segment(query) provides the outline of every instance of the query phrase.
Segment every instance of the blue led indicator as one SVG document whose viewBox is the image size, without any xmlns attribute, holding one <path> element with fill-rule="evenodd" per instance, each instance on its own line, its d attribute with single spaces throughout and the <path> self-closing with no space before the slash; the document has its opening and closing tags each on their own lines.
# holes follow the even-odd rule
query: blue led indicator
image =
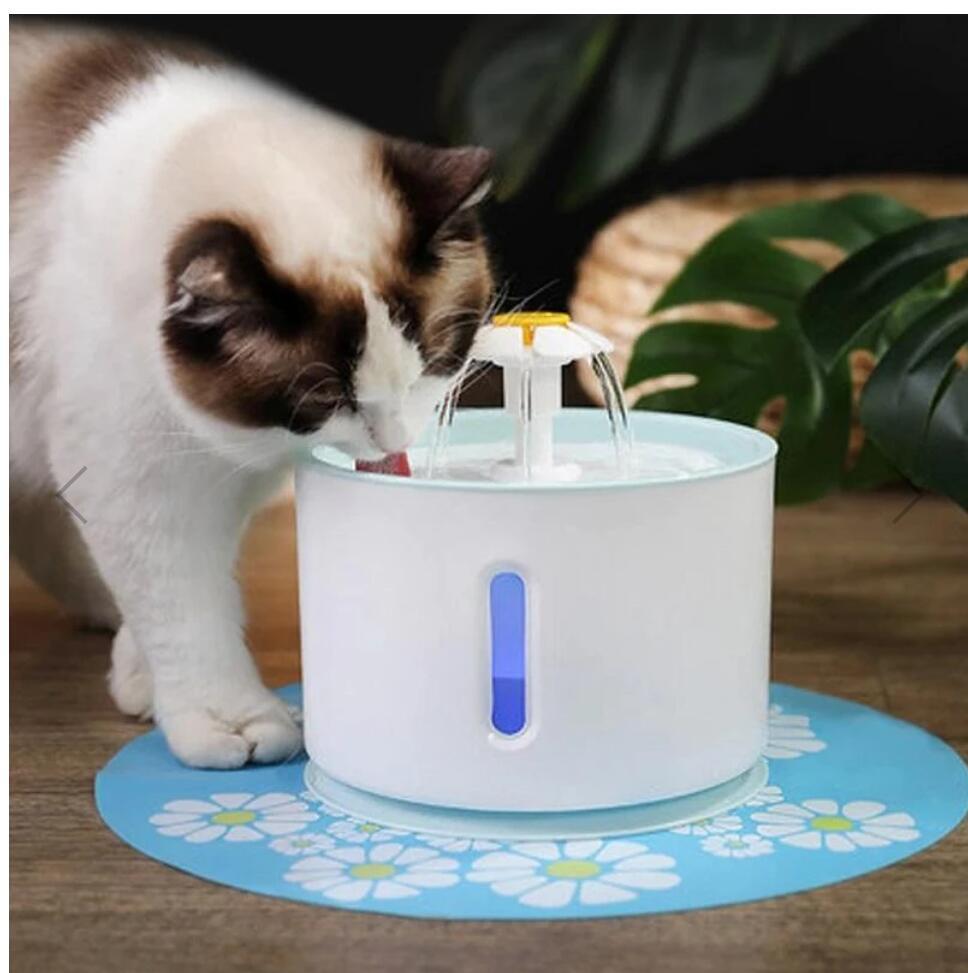
<svg viewBox="0 0 968 973">
<path fill-rule="evenodd" d="M 524 579 L 514 572 L 502 572 L 495 575 L 490 582 L 491 656 L 492 708 L 491 721 L 494 728 L 503 735 L 512 735 L 521 731 L 526 724 L 526 663 L 525 656 L 526 624 L 526 591 Z"/>
</svg>

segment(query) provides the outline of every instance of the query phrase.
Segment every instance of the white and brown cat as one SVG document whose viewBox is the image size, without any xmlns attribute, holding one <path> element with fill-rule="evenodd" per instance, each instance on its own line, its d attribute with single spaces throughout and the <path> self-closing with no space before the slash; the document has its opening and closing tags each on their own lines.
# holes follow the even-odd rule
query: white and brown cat
<svg viewBox="0 0 968 973">
<path fill-rule="evenodd" d="M 438 149 L 373 134 L 202 53 L 117 35 L 13 28 L 11 34 L 11 530 L 14 552 L 31 574 L 70 607 L 95 622 L 117 627 L 108 686 L 122 712 L 156 718 L 177 757 L 192 765 L 223 768 L 287 758 L 300 746 L 300 730 L 285 706 L 263 686 L 245 644 L 243 605 L 233 572 L 240 536 L 249 515 L 278 485 L 298 446 L 326 441 L 369 460 L 407 447 L 464 361 L 491 294 L 491 273 L 474 206 L 485 192 L 490 155 L 480 148 Z M 83 523 L 53 494 L 83 467 L 68 494 Z"/>
</svg>

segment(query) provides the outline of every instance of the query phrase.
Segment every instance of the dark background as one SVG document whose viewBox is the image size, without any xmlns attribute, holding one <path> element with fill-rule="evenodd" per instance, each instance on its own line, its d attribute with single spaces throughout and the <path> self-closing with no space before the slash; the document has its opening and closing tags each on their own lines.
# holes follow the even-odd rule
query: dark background
<svg viewBox="0 0 968 973">
<path fill-rule="evenodd" d="M 596 228 L 621 208 L 662 192 L 685 187 L 761 177 L 896 172 L 968 172 L 968 16 L 876 16 L 795 77 L 776 81 L 767 97 L 747 118 L 673 163 L 636 173 L 613 192 L 577 213 L 561 214 L 545 189 L 554 179 L 537 179 L 515 202 L 490 205 L 485 214 L 499 268 L 512 282 L 512 295 L 521 297 L 549 284 L 538 302 L 545 306 L 565 306 L 576 261 Z M 236 16 L 141 16 L 84 18 L 92 21 L 183 35 L 199 40 L 377 129 L 429 141 L 447 141 L 439 118 L 438 95 L 445 62 L 471 19 L 466 16 Z"/>
<path fill-rule="evenodd" d="M 613 190 L 577 212 L 562 213 L 554 200 L 558 185 L 554 157 L 511 203 L 489 203 L 483 212 L 500 281 L 508 283 L 511 301 L 531 297 L 529 307 L 566 308 L 575 266 L 594 232 L 619 210 L 665 192 L 695 186 L 759 178 L 917 172 L 968 174 L 968 16 L 874 16 L 796 76 L 775 80 L 765 98 L 744 119 L 674 161 L 659 166 L 650 161 Z M 429 142 L 447 143 L 439 105 L 441 81 L 448 60 L 473 18 L 469 16 L 380 15 L 203 15 L 197 16 L 103 16 L 65 19 L 183 36 L 200 42 L 376 129 Z M 463 404 L 493 404 L 501 400 L 497 382 L 489 377 L 464 392 Z M 588 401 L 570 369 L 565 382 L 565 401 L 571 405 Z"/>
</svg>

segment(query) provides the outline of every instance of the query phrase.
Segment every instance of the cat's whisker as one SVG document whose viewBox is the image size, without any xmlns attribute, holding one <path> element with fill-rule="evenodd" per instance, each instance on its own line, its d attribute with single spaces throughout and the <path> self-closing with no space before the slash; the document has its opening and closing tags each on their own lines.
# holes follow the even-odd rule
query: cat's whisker
<svg viewBox="0 0 968 973">
<path fill-rule="evenodd" d="M 553 278 L 523 297 L 518 299 L 514 299 L 511 307 L 501 309 L 506 313 L 513 313 L 525 309 L 527 305 L 532 304 L 537 297 L 559 282 L 559 278 Z M 509 299 L 509 295 L 505 295 L 505 300 Z M 542 308 L 537 308 L 534 310 L 539 310 Z"/>
<path fill-rule="evenodd" d="M 314 361 L 308 363 L 297 371 L 286 388 L 283 397 L 286 397 L 293 389 L 299 379 L 304 374 L 311 369 L 320 368 L 326 369 L 333 373 L 338 379 L 338 372 L 333 366 L 325 362 L 319 361 Z"/>
<path fill-rule="evenodd" d="M 462 358 L 446 346 L 453 334 L 463 331 L 469 326 L 468 318 L 473 318 L 475 322 L 475 330 L 488 321 L 506 301 L 510 286 L 509 282 L 505 282 L 496 289 L 484 309 L 468 306 L 459 306 L 443 309 L 428 317 L 424 325 L 433 328 L 443 322 L 446 325 L 435 334 L 434 338 L 445 346 L 430 357 L 426 364 L 427 369 L 449 362 L 460 368 L 465 363 Z M 529 296 L 521 304 L 527 303 Z"/>
<path fill-rule="evenodd" d="M 453 363 L 457 368 L 461 367 L 466 359 L 465 356 L 458 355 L 455 351 L 443 350 L 436 353 L 428 360 L 426 368 L 430 368 L 442 364 Z"/>
<path fill-rule="evenodd" d="M 433 313 L 429 314 L 424 320 L 424 325 L 432 325 L 468 311 L 477 311 L 477 308 L 471 308 L 470 306 L 458 305 L 439 309 Z"/>
<path fill-rule="evenodd" d="M 202 435 L 194 430 L 187 429 L 180 431 L 170 431 L 144 432 L 139 434 L 139 438 L 143 441 L 155 437 L 177 437 L 183 439 L 190 439 L 200 443 L 205 443 L 206 441 Z M 224 441 L 218 445 L 224 448 L 243 447 L 249 443 L 240 441 L 234 442 Z"/>
<path fill-rule="evenodd" d="M 324 386 L 328 382 L 333 382 L 334 379 L 327 377 L 312 386 L 303 393 L 292 410 L 286 428 L 290 430 L 299 410 L 307 399 L 315 392 Z M 334 410 L 347 401 L 344 396 L 343 398 L 330 400 L 334 403 L 333 408 Z"/>
<path fill-rule="evenodd" d="M 510 289 L 510 281 L 508 280 L 495 290 L 489 303 L 485 317 L 486 319 L 490 319 L 503 304 L 508 300 Z"/>
<path fill-rule="evenodd" d="M 202 447 L 195 449 L 164 451 L 160 458 L 169 459 L 190 456 L 198 456 L 205 455 L 218 457 L 224 455 L 227 449 L 232 448 L 227 446 L 218 447 L 213 446 L 211 447 Z"/>
<path fill-rule="evenodd" d="M 463 396 L 470 389 L 480 382 L 492 368 L 492 363 L 488 362 L 483 362 L 480 367 L 472 371 L 466 379 L 460 384 L 460 395 Z"/>
<path fill-rule="evenodd" d="M 440 310 L 428 316 L 425 320 L 425 324 L 430 326 L 435 325 L 439 322 L 461 317 L 470 317 L 483 319 L 485 316 L 480 307 L 475 305 L 468 305 L 466 306 L 456 306 Z"/>
<path fill-rule="evenodd" d="M 206 491 L 209 495 L 217 492 L 220 487 L 224 487 L 231 480 L 239 474 L 270 462 L 275 462 L 281 465 L 287 461 L 287 451 L 275 445 L 270 449 L 266 449 L 242 463 L 234 464 L 227 474 L 215 481 Z"/>
<path fill-rule="evenodd" d="M 159 431 L 153 434 L 143 434 L 141 438 L 145 441 L 153 437 L 170 441 L 170 437 L 192 441 L 198 445 L 179 448 L 176 442 L 172 448 L 167 448 L 163 443 L 160 456 L 166 459 L 184 456 L 203 455 L 208 455 L 225 458 L 225 454 L 234 452 L 251 450 L 254 446 L 252 439 L 241 441 L 223 441 L 216 443 L 209 443 L 204 440 L 196 433 L 190 430 L 182 431 Z"/>
</svg>

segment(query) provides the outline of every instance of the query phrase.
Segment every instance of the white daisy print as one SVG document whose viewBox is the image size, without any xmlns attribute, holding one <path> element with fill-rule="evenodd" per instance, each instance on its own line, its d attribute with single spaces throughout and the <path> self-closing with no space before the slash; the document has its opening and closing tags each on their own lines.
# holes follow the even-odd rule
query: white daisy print
<svg viewBox="0 0 968 973">
<path fill-rule="evenodd" d="M 450 853 L 461 853 L 471 851 L 480 852 L 500 849 L 501 844 L 494 840 L 463 838 L 439 835 L 417 834 L 417 839 L 431 846 Z"/>
<path fill-rule="evenodd" d="M 740 818 L 735 815 L 720 815 L 709 818 L 703 818 L 689 824 L 670 829 L 672 833 L 687 835 L 703 836 L 741 830 L 743 826 Z"/>
<path fill-rule="evenodd" d="M 754 813 L 750 816 L 757 823 L 757 831 L 761 836 L 778 839 L 782 843 L 805 849 L 818 850 L 822 848 L 836 852 L 853 852 L 858 848 L 881 847 L 897 842 L 905 842 L 917 839 L 920 834 L 911 815 L 904 812 L 883 813 L 887 810 L 884 804 L 870 801 L 851 801 L 840 807 L 836 801 L 828 799 L 805 800 L 801 805 L 786 803 L 773 806 L 767 811 Z"/>
<path fill-rule="evenodd" d="M 308 824 L 318 819 L 319 815 L 309 809 L 306 803 L 287 793 L 270 793 L 258 796 L 250 793 L 224 793 L 211 795 L 209 799 L 186 799 L 171 801 L 165 804 L 162 811 L 152 816 L 149 821 L 162 835 L 183 838 L 190 843 L 206 843 L 220 839 L 231 842 L 259 841 L 268 836 L 281 836 L 304 830 Z"/>
<path fill-rule="evenodd" d="M 769 707 L 768 728 L 768 743 L 763 752 L 764 756 L 771 759 L 791 759 L 800 757 L 805 754 L 818 752 L 826 749 L 826 743 L 819 739 L 810 727 L 810 717 L 784 713 L 782 706 L 774 704 Z"/>
<path fill-rule="evenodd" d="M 783 801 L 784 797 L 781 788 L 777 785 L 765 785 L 745 802 L 743 806 L 754 807 L 760 807 L 779 803 Z"/>
<path fill-rule="evenodd" d="M 331 825 L 326 829 L 328 833 L 342 840 L 357 843 L 371 842 L 376 843 L 388 841 L 406 836 L 407 832 L 384 827 L 378 824 L 351 818 L 346 818 Z"/>
<path fill-rule="evenodd" d="M 424 889 L 450 887 L 459 881 L 457 860 L 441 856 L 437 850 L 425 847 L 406 847 L 398 843 L 383 843 L 372 846 L 353 846 L 334 849 L 322 855 L 303 858 L 293 864 L 284 877 L 286 881 L 297 883 L 307 890 L 320 892 L 325 898 L 342 902 L 357 902 L 369 897 L 376 900 L 398 899 L 418 895 Z"/>
<path fill-rule="evenodd" d="M 773 843 L 757 834 L 749 833 L 730 833 L 721 835 L 712 835 L 703 839 L 700 844 L 703 850 L 715 856 L 741 859 L 755 857 L 772 853 L 775 849 Z"/>
<path fill-rule="evenodd" d="M 273 850 L 288 856 L 303 856 L 315 854 L 335 848 L 337 842 L 325 834 L 306 832 L 296 834 L 277 838 L 270 842 L 269 847 Z"/>
<path fill-rule="evenodd" d="M 515 897 L 523 905 L 541 908 L 560 908 L 576 899 L 580 904 L 591 906 L 632 900 L 643 890 L 660 890 L 672 888 L 682 880 L 672 870 L 677 862 L 668 855 L 650 853 L 646 845 L 634 841 L 589 839 L 558 842 L 528 842 L 511 844 L 507 851 L 492 852 L 476 859 L 466 877 L 470 881 L 489 884 L 492 891 L 500 895 Z"/>
</svg>

